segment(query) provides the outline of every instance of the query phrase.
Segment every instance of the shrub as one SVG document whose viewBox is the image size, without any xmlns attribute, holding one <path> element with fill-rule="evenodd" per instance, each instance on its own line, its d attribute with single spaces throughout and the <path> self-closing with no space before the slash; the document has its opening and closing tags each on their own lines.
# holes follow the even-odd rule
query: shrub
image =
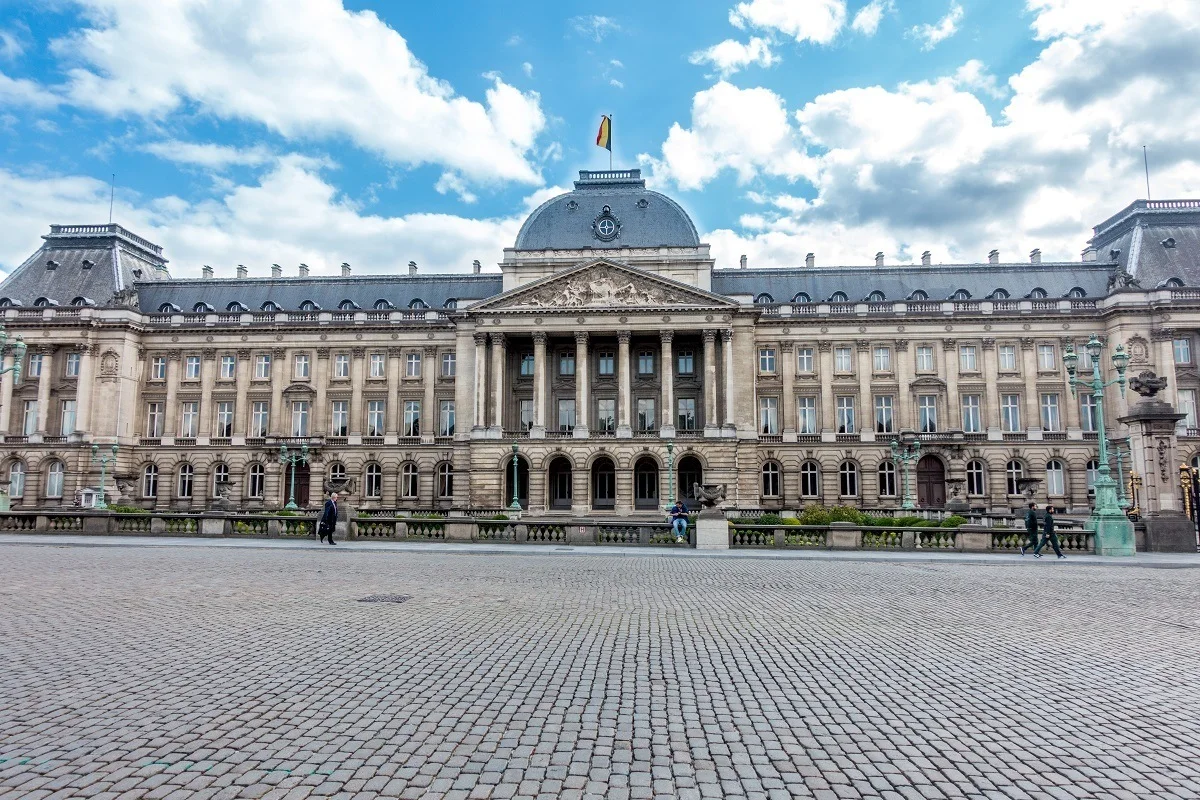
<svg viewBox="0 0 1200 800">
<path fill-rule="evenodd" d="M 831 521 L 830 516 L 828 511 L 816 504 L 808 504 L 799 516 L 800 523 L 804 525 L 827 525 Z"/>
<path fill-rule="evenodd" d="M 787 517 L 782 519 L 782 524 L 786 526 L 798 526 L 802 524 L 798 518 L 792 517 Z"/>
<path fill-rule="evenodd" d="M 783 519 L 778 514 L 768 513 L 758 517 L 754 524 L 763 525 L 783 525 Z"/>
<path fill-rule="evenodd" d="M 280 509 L 272 513 L 276 516 L 282 516 L 286 517 L 299 516 L 298 512 L 288 509 Z"/>
<path fill-rule="evenodd" d="M 968 519 L 959 515 L 952 515 L 943 520 L 940 527 L 949 528 L 956 528 L 969 522 Z"/>
<path fill-rule="evenodd" d="M 898 527 L 920 527 L 921 523 L 925 521 L 923 518 L 911 515 L 896 519 L 894 524 Z"/>
<path fill-rule="evenodd" d="M 878 527 L 891 526 L 896 524 L 896 520 L 888 516 L 880 516 L 864 515 L 861 524 L 868 527 Z"/>
<path fill-rule="evenodd" d="M 852 507 L 840 505 L 829 509 L 828 514 L 831 522 L 848 522 L 857 524 L 861 524 L 865 516 L 862 512 Z"/>
<path fill-rule="evenodd" d="M 509 520 L 509 515 L 502 513 L 498 513 L 485 518 L 491 520 L 504 521 Z"/>
<path fill-rule="evenodd" d="M 107 510 L 114 513 L 123 514 L 151 514 L 149 510 L 137 506 L 119 505 L 108 505 Z"/>
</svg>

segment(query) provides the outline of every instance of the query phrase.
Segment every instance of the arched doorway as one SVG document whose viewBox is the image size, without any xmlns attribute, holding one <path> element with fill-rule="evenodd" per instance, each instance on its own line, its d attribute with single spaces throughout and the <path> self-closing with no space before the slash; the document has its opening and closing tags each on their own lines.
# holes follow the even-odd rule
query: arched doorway
<svg viewBox="0 0 1200 800">
<path fill-rule="evenodd" d="M 609 457 L 601 457 L 594 461 L 591 468 L 591 507 L 595 510 L 610 510 L 615 508 L 615 464 Z"/>
<path fill-rule="evenodd" d="M 520 506 L 524 509 L 529 509 L 529 465 L 524 456 L 518 456 L 516 473 L 517 479 L 517 495 Z M 505 461 L 504 471 L 506 476 L 504 483 L 505 491 L 503 496 L 500 500 L 500 505 L 504 507 L 510 507 L 513 495 L 513 483 L 514 473 L 511 457 Z"/>
<path fill-rule="evenodd" d="M 653 510 L 658 508 L 660 504 L 659 495 L 659 475 L 657 463 L 651 457 L 643 457 L 635 463 L 634 472 L 635 496 L 635 509 Z"/>
<path fill-rule="evenodd" d="M 918 505 L 923 508 L 940 508 L 944 506 L 946 495 L 944 466 L 940 459 L 931 455 L 926 455 L 920 459 L 917 465 L 917 483 Z"/>
<path fill-rule="evenodd" d="M 551 461 L 548 468 L 548 481 L 549 509 L 554 510 L 570 510 L 572 503 L 572 470 L 570 461 L 566 457 L 558 456 Z"/>
<path fill-rule="evenodd" d="M 283 487 L 283 503 L 287 504 L 291 495 L 293 475 L 294 471 L 295 501 L 298 507 L 304 508 L 308 506 L 310 497 L 310 468 L 308 464 L 293 464 L 286 470 L 285 483 Z"/>
<path fill-rule="evenodd" d="M 697 508 L 699 504 L 695 497 L 694 485 L 703 483 L 703 469 L 699 459 L 693 456 L 685 456 L 678 461 L 677 474 L 676 495 L 684 499 L 685 503 L 690 510 Z M 667 498 L 668 502 L 673 503 L 675 498 Z"/>
</svg>

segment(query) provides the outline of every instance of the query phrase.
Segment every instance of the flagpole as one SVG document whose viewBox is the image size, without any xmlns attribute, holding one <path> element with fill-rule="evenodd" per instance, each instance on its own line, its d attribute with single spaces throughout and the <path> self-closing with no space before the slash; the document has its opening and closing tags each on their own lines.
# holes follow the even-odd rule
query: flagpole
<svg viewBox="0 0 1200 800">
<path fill-rule="evenodd" d="M 612 116 L 610 112 L 609 117 L 609 148 L 608 148 L 610 156 L 610 173 L 613 169 L 612 142 Z"/>
</svg>

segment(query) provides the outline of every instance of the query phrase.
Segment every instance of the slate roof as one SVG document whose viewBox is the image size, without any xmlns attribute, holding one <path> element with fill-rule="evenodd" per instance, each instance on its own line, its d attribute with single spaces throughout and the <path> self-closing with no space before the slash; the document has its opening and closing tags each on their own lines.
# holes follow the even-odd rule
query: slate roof
<svg viewBox="0 0 1200 800">
<path fill-rule="evenodd" d="M 582 171 L 573 191 L 557 196 L 543 204 L 528 217 L 519 232 L 514 246 L 516 250 L 578 249 L 617 249 L 623 247 L 696 247 L 700 238 L 691 219 L 678 203 L 664 195 L 646 189 L 639 169 L 602 172 Z M 599 238 L 592 225 L 602 214 L 606 205 L 620 226 L 619 234 L 609 242 Z"/>
<path fill-rule="evenodd" d="M 1174 278 L 1188 286 L 1200 286 L 1200 200 L 1166 200 L 1162 201 L 1137 201 L 1093 229 L 1094 235 L 1090 244 L 1098 250 L 1100 258 L 1110 258 L 1135 277 L 1143 289 L 1153 289 Z"/>
</svg>

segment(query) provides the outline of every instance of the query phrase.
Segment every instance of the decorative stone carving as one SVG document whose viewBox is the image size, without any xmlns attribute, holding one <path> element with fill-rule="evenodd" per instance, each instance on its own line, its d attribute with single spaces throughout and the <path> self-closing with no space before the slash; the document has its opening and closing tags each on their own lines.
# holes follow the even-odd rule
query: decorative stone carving
<svg viewBox="0 0 1200 800">
<path fill-rule="evenodd" d="M 982 340 L 982 349 L 986 351 L 995 349 L 996 341 L 994 338 L 986 338 Z"/>
<path fill-rule="evenodd" d="M 707 329 L 703 331 L 703 338 L 706 343 L 714 343 L 716 339 L 716 331 Z M 623 336 L 625 341 L 628 341 L 629 336 L 629 332 L 621 332 L 618 334 L 619 338 Z"/>
<path fill-rule="evenodd" d="M 719 504 L 725 500 L 726 494 L 726 484 L 705 484 L 693 483 L 693 495 L 701 502 L 703 510 L 713 509 L 719 507 Z"/>
<path fill-rule="evenodd" d="M 830 352 L 832 344 L 830 340 L 822 340 L 817 342 L 819 352 L 824 353 Z"/>
<path fill-rule="evenodd" d="M 1110 292 L 1131 289 L 1140 289 L 1142 285 L 1129 272 L 1122 268 L 1109 277 L 1106 288 Z"/>
<path fill-rule="evenodd" d="M 116 351 L 110 349 L 105 352 L 101 359 L 100 370 L 100 374 L 104 377 L 115 377 L 119 374 L 120 364 L 120 359 Z"/>
<path fill-rule="evenodd" d="M 202 356 L 204 360 L 209 361 L 215 360 L 216 356 L 216 348 L 204 348 L 202 351 Z"/>
<path fill-rule="evenodd" d="M 1127 343 L 1127 351 L 1133 364 L 1143 364 L 1148 362 L 1149 356 L 1149 343 L 1143 337 L 1135 336 L 1129 339 Z"/>
<path fill-rule="evenodd" d="M 1034 349 L 1035 343 L 1035 339 L 1028 337 L 1022 337 L 1019 341 L 1021 349 L 1024 351 L 1029 351 Z"/>
<path fill-rule="evenodd" d="M 513 299 L 512 305 L 516 307 L 557 308 L 602 308 L 713 304 L 698 295 L 647 280 L 624 270 L 603 264 L 580 271 Z"/>
<path fill-rule="evenodd" d="M 725 329 L 721 331 L 722 340 L 726 344 L 731 343 L 733 336 L 733 330 L 729 329 Z"/>
<path fill-rule="evenodd" d="M 251 356 L 251 350 L 249 349 L 243 348 L 236 351 L 236 355 L 238 359 L 249 359 Z"/>
<path fill-rule="evenodd" d="M 864 339 L 860 339 L 856 341 L 856 343 L 858 352 L 870 352 L 871 344 L 870 340 Z"/>
<path fill-rule="evenodd" d="M 1151 331 L 1151 339 L 1156 342 L 1167 341 L 1172 341 L 1175 337 L 1175 333 L 1174 329 L 1166 328 L 1159 328 Z"/>
<path fill-rule="evenodd" d="M 352 347 L 352 354 L 353 358 L 360 359 L 365 357 L 365 347 Z"/>
<path fill-rule="evenodd" d="M 327 347 L 321 347 L 316 349 L 317 359 L 326 359 L 330 358 L 331 352 L 331 348 Z"/>
<path fill-rule="evenodd" d="M 898 339 L 894 341 L 894 346 L 897 352 L 907 352 L 909 348 L 909 340 L 905 339 Z"/>
<path fill-rule="evenodd" d="M 945 338 L 942 340 L 943 352 L 952 352 L 956 350 L 957 346 L 957 340 L 952 338 Z"/>
<path fill-rule="evenodd" d="M 473 334 L 473 339 L 476 346 L 479 347 L 486 346 L 487 340 L 487 333 L 477 332 Z"/>
<path fill-rule="evenodd" d="M 535 331 L 532 336 L 535 345 L 545 346 L 548 339 L 547 333 L 543 331 Z"/>
<path fill-rule="evenodd" d="M 1152 371 L 1146 370 L 1129 380 L 1129 387 L 1140 395 L 1145 398 L 1153 398 L 1161 391 L 1166 388 L 1169 380 L 1165 377 L 1159 377 Z"/>
<path fill-rule="evenodd" d="M 670 329 L 660 330 L 660 341 L 665 344 L 673 341 L 674 331 Z"/>
</svg>

